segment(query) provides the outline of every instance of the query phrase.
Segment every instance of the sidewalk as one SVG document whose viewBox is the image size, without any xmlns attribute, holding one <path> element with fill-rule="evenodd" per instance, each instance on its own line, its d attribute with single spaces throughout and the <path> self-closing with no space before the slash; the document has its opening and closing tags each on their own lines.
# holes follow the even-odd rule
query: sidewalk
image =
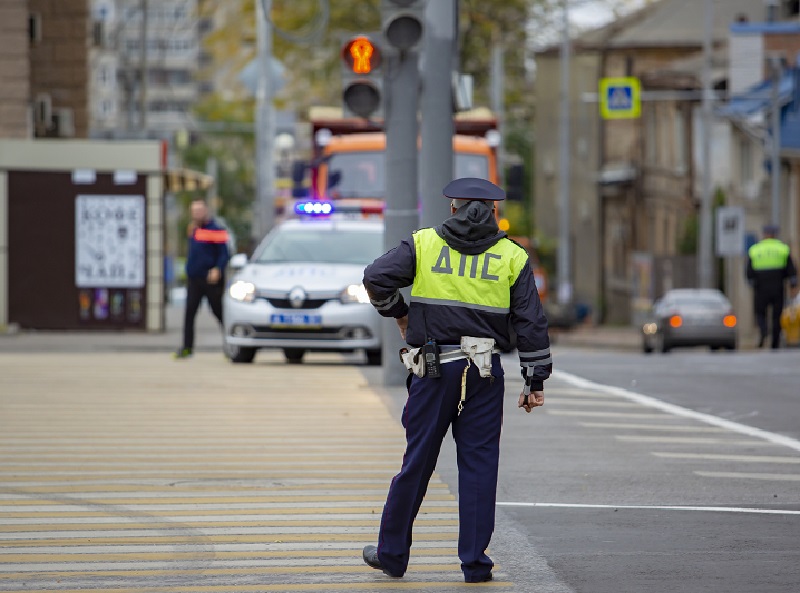
<svg viewBox="0 0 800 593">
<path fill-rule="evenodd" d="M 16 333 L 0 333 L 0 352 L 174 352 L 181 346 L 184 308 L 182 304 L 167 305 L 165 314 L 166 331 L 159 333 L 103 331 L 50 331 L 22 330 Z M 204 302 L 197 315 L 195 329 L 195 352 L 220 352 L 222 348 L 222 333 L 218 323 Z"/>
<path fill-rule="evenodd" d="M 92 332 L 23 330 L 17 333 L 0 334 L 0 352 L 173 352 L 181 345 L 184 309 L 182 304 L 167 305 L 166 314 L 166 331 L 161 333 L 119 332 Z M 638 328 L 631 326 L 581 326 L 572 330 L 551 332 L 551 342 L 557 346 L 637 351 L 641 349 L 641 338 Z M 221 329 L 205 303 L 198 313 L 196 321 L 195 352 L 220 352 L 222 347 Z"/>
</svg>

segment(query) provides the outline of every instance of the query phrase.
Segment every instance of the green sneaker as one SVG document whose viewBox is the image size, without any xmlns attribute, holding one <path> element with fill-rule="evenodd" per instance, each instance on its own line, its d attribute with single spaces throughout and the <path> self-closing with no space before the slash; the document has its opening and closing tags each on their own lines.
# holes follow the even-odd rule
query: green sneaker
<svg viewBox="0 0 800 593">
<path fill-rule="evenodd" d="M 173 353 L 173 359 L 184 359 L 192 357 L 192 350 L 187 348 L 183 348 Z"/>
</svg>

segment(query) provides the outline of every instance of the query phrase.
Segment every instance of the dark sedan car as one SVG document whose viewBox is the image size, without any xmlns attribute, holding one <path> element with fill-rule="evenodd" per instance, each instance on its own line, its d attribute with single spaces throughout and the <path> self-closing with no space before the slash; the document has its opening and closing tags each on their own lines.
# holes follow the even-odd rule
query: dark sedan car
<svg viewBox="0 0 800 593">
<path fill-rule="evenodd" d="M 646 354 L 653 351 L 668 352 L 674 347 L 707 346 L 714 350 L 721 348 L 733 350 L 737 347 L 737 321 L 730 302 L 718 289 L 675 289 L 668 292 L 654 303 L 651 318 L 642 327 L 643 349 Z"/>
</svg>

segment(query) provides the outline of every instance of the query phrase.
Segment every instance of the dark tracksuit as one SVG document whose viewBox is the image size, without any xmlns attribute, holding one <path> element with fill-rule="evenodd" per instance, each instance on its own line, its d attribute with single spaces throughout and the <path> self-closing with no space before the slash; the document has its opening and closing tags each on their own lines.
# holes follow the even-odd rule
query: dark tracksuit
<svg viewBox="0 0 800 593">
<path fill-rule="evenodd" d="M 458 551 L 466 581 L 482 581 L 494 566 L 486 551 L 494 528 L 500 433 L 502 424 L 504 380 L 499 354 L 493 354 L 491 378 L 481 378 L 474 364 L 469 368 L 467 376 L 467 400 L 460 415 L 457 409 L 461 394 L 461 379 L 467 360 L 460 360 L 441 365 L 441 379 L 408 375 L 408 398 L 401 420 L 406 431 L 407 445 L 400 472 L 393 478 L 382 515 L 378 543 L 378 557 L 384 570 L 394 576 L 402 576 L 407 569 L 412 541 L 412 527 L 436 464 L 442 441 L 450 425 L 456 443 L 459 475 L 459 536 Z M 363 282 L 380 315 L 397 318 L 410 316 L 406 339 L 410 346 L 421 347 L 429 335 L 443 346 L 458 346 L 462 336 L 491 337 L 503 351 L 513 348 L 510 327 L 515 332 L 522 363 L 535 371 L 526 380 L 533 390 L 541 390 L 552 369 L 546 323 L 530 266 L 528 261 L 511 289 L 510 313 L 502 314 L 460 307 L 457 303 L 435 304 L 413 300 L 409 308 L 398 289 L 414 283 L 417 263 L 413 238 L 409 238 L 366 268 Z M 453 235 L 443 226 L 435 230 L 452 248 L 471 255 L 482 253 L 504 238 L 505 233 L 498 232 L 488 240 L 473 243 Z"/>
<path fill-rule="evenodd" d="M 193 349 L 195 317 L 202 300 L 205 296 L 215 317 L 222 323 L 222 298 L 225 287 L 224 274 L 229 255 L 227 244 L 228 238 L 227 231 L 212 219 L 195 229 L 189 237 L 188 254 L 186 265 L 187 291 L 183 339 L 183 349 Z M 217 267 L 220 271 L 220 280 L 212 285 L 206 280 L 210 269 Z"/>
<path fill-rule="evenodd" d="M 791 286 L 797 286 L 797 272 L 792 259 L 789 255 L 787 246 L 776 239 L 768 238 L 761 241 L 749 250 L 746 275 L 754 291 L 754 311 L 760 334 L 759 346 L 763 345 L 769 333 L 768 328 L 767 311 L 771 306 L 771 347 L 775 349 L 779 348 L 781 331 L 780 320 L 784 306 L 785 288 L 784 284 L 788 280 Z M 767 251 L 767 257 L 771 256 L 770 249 L 776 247 L 786 249 L 785 257 L 771 258 L 767 264 L 757 261 L 759 248 Z"/>
</svg>

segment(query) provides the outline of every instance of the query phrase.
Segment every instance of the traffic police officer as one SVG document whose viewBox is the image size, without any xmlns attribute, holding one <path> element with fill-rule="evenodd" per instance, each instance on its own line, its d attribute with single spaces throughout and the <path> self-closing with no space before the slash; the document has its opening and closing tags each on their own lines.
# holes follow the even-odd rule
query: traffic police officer
<svg viewBox="0 0 800 593">
<path fill-rule="evenodd" d="M 372 303 L 382 316 L 396 318 L 402 336 L 410 346 L 420 348 L 426 368 L 424 377 L 417 366 L 407 381 L 408 397 L 402 417 L 408 443 L 400 472 L 393 478 L 382 515 L 377 546 L 367 545 L 362 553 L 365 563 L 393 577 L 402 577 L 408 566 L 413 524 L 437 461 L 443 438 L 451 425 L 456 444 L 459 475 L 459 534 L 458 551 L 466 583 L 491 581 L 493 563 L 486 553 L 494 527 L 500 437 L 503 407 L 504 379 L 498 351 L 514 348 L 511 331 L 515 332 L 525 385 L 518 404 L 527 411 L 544 403 L 543 382 L 552 372 L 547 325 L 526 251 L 498 229 L 493 203 L 505 198 L 504 190 L 486 180 L 466 177 L 449 183 L 442 192 L 451 201 L 452 216 L 437 228 L 422 228 L 366 268 L 364 282 Z M 413 284 L 410 307 L 398 290 Z M 484 357 L 470 355 L 482 350 Z"/>
<path fill-rule="evenodd" d="M 767 316 L 767 308 L 771 306 L 771 314 L 772 336 L 771 347 L 775 349 L 779 348 L 781 330 L 780 319 L 784 304 L 784 283 L 787 279 L 793 288 L 797 288 L 797 273 L 787 245 L 776 238 L 778 233 L 778 226 L 768 225 L 763 228 L 764 238 L 748 250 L 747 278 L 754 290 L 754 304 L 756 320 L 760 331 L 759 347 L 764 347 L 768 333 Z"/>
</svg>

